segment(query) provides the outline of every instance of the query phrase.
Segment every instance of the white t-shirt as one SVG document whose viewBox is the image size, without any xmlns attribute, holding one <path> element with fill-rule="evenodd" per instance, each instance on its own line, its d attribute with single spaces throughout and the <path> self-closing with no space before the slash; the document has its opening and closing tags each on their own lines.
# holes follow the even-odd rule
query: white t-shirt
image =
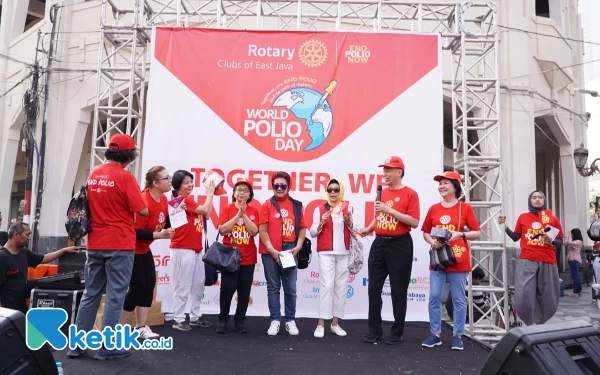
<svg viewBox="0 0 600 375">
<path fill-rule="evenodd" d="M 348 255 L 349 251 L 346 250 L 346 246 L 344 240 L 344 226 L 345 226 L 343 214 L 341 211 L 339 214 L 331 214 L 331 218 L 333 223 L 333 248 L 331 252 L 327 251 L 326 254 L 344 255 Z M 313 216 L 313 223 L 310 229 L 310 233 L 313 238 L 317 238 L 317 229 L 321 221 L 321 217 L 320 210 L 316 209 Z"/>
</svg>

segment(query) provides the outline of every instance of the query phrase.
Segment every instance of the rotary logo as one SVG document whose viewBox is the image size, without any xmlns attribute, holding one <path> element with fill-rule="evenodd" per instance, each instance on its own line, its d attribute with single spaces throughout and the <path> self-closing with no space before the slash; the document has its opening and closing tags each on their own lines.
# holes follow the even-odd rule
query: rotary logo
<svg viewBox="0 0 600 375">
<path fill-rule="evenodd" d="M 237 221 L 237 225 L 240 226 L 244 224 L 244 220 L 241 218 L 240 217 Z"/>
<path fill-rule="evenodd" d="M 538 230 L 542 228 L 542 224 L 538 222 L 533 222 L 532 224 L 532 228 L 536 230 Z"/>
<path fill-rule="evenodd" d="M 160 224 L 165 223 L 165 215 L 162 211 L 159 215 L 159 216 L 158 220 Z"/>
<path fill-rule="evenodd" d="M 326 61 L 328 54 L 327 49 L 324 43 L 317 40 L 311 39 L 301 44 L 298 52 L 298 56 L 300 60 L 305 66 L 313 68 L 322 65 Z"/>
<path fill-rule="evenodd" d="M 285 209 L 281 209 L 281 217 L 283 218 L 287 218 L 289 215 L 288 211 Z"/>
<path fill-rule="evenodd" d="M 386 206 L 390 207 L 391 209 L 393 206 L 394 202 L 390 200 L 388 201 L 386 201 Z"/>
<path fill-rule="evenodd" d="M 448 215 L 442 215 L 444 216 L 440 217 L 440 223 L 444 225 L 446 225 L 450 223 L 451 219 L 452 218 Z"/>
</svg>

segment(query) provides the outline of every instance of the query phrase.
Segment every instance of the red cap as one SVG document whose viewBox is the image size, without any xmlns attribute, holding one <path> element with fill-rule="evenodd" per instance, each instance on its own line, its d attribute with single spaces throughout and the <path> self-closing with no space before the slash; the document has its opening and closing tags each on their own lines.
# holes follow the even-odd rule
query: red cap
<svg viewBox="0 0 600 375">
<path fill-rule="evenodd" d="M 383 164 L 379 165 L 379 167 L 399 168 L 403 170 L 405 169 L 404 163 L 403 162 L 401 158 L 397 156 L 392 156 L 387 159 L 386 160 Z"/>
<path fill-rule="evenodd" d="M 131 136 L 121 133 L 117 133 L 110 138 L 108 149 L 118 151 L 124 151 L 135 150 L 139 149 L 136 147 L 135 140 Z"/>
<path fill-rule="evenodd" d="M 447 171 L 440 175 L 436 175 L 433 180 L 438 182 L 442 179 L 446 179 L 453 180 L 458 181 L 456 182 L 461 183 L 461 177 L 459 173 L 457 172 L 451 171 Z"/>
</svg>

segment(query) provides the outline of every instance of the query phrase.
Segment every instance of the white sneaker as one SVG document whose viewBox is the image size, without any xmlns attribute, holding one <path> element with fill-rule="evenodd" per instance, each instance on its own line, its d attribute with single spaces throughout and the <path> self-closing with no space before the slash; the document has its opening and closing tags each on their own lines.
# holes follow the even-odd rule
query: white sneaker
<svg viewBox="0 0 600 375">
<path fill-rule="evenodd" d="M 160 335 L 155 333 L 151 330 L 149 326 L 146 325 L 146 326 L 138 328 L 137 330 L 140 334 L 139 338 L 146 339 L 156 339 L 160 338 Z"/>
<path fill-rule="evenodd" d="M 290 335 L 298 335 L 299 333 L 299 331 L 295 323 L 295 321 L 290 321 L 286 323 L 286 329 Z"/>
<path fill-rule="evenodd" d="M 338 324 L 337 326 L 331 325 L 331 332 L 339 336 L 343 337 L 347 335 L 346 331 L 344 331 Z"/>
<path fill-rule="evenodd" d="M 272 321 L 267 333 L 270 336 L 275 336 L 278 334 L 280 327 L 280 322 L 276 321 Z"/>
<path fill-rule="evenodd" d="M 314 332 L 314 337 L 319 338 L 323 338 L 324 336 L 324 327 L 319 325 L 318 325 L 315 331 Z"/>
</svg>

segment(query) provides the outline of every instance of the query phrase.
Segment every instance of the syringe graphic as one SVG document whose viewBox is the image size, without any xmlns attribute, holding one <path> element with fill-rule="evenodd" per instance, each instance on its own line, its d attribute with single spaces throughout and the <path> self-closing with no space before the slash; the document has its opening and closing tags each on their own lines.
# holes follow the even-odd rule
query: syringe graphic
<svg viewBox="0 0 600 375">
<path fill-rule="evenodd" d="M 332 80 L 325 90 L 325 92 L 315 107 L 314 111 L 312 112 L 310 117 L 312 118 L 312 117 L 315 113 L 322 105 L 326 100 L 329 95 L 331 95 L 337 86 L 337 80 Z"/>
</svg>

